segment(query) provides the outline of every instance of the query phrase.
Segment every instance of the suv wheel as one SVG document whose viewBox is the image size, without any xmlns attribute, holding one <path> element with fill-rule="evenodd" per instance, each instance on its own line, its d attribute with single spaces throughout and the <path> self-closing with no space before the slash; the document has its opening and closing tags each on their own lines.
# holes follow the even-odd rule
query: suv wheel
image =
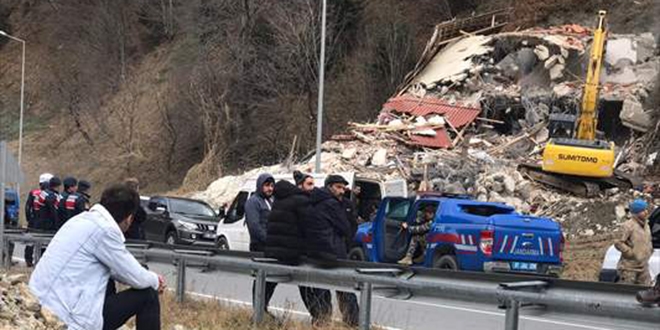
<svg viewBox="0 0 660 330">
<path fill-rule="evenodd" d="M 354 247 L 349 251 L 348 255 L 348 259 L 354 261 L 366 261 L 366 257 L 364 251 L 362 247 Z"/>
<path fill-rule="evenodd" d="M 433 263 L 433 268 L 441 269 L 450 270 L 456 271 L 459 270 L 458 264 L 455 256 L 447 254 L 435 259 Z"/>
<path fill-rule="evenodd" d="M 225 237 L 221 237 L 217 240 L 216 244 L 216 248 L 220 250 L 229 250 L 229 246 L 227 241 Z"/>
<path fill-rule="evenodd" d="M 169 245 L 176 245 L 178 241 L 178 237 L 177 236 L 176 231 L 173 230 L 168 232 L 165 239 L 165 243 Z"/>
</svg>

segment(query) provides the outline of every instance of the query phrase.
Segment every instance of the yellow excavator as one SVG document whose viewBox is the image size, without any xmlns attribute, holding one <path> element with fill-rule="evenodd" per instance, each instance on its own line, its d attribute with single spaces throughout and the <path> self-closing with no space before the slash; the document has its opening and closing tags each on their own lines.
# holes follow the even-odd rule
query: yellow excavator
<svg viewBox="0 0 660 330">
<path fill-rule="evenodd" d="M 554 131 L 564 132 L 565 137 L 555 137 L 550 139 L 544 148 L 541 166 L 525 164 L 521 165 L 521 169 L 533 179 L 574 193 L 583 196 L 592 196 L 598 193 L 601 188 L 621 187 L 628 188 L 632 186 L 630 178 L 625 178 L 614 171 L 615 155 L 614 143 L 597 139 L 596 135 L 600 78 L 607 34 L 606 21 L 606 12 L 601 10 L 598 14 L 598 24 L 594 32 L 579 118 L 573 115 L 557 114 L 550 116 L 549 127 L 552 136 Z"/>
</svg>

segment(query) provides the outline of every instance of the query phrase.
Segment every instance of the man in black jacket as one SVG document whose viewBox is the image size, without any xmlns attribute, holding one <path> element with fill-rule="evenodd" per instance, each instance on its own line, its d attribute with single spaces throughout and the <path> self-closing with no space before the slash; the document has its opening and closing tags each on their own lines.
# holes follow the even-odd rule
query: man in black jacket
<svg viewBox="0 0 660 330">
<path fill-rule="evenodd" d="M 346 204 L 344 204 L 343 199 L 348 182 L 342 177 L 338 175 L 330 175 L 325 179 L 325 188 L 313 190 L 311 195 L 312 211 L 309 217 L 309 223 L 305 227 L 306 240 L 310 253 L 310 257 L 328 261 L 339 259 L 347 259 L 347 241 L 352 234 L 347 212 Z M 350 326 L 357 326 L 358 320 L 358 309 L 357 298 L 353 293 L 337 291 L 337 297 L 343 321 Z"/>
<path fill-rule="evenodd" d="M 267 224 L 267 229 L 265 253 L 267 257 L 275 258 L 282 263 L 293 265 L 299 264 L 300 258 L 304 253 L 305 243 L 305 227 L 311 212 L 310 195 L 315 188 L 313 176 L 296 171 L 293 176 L 296 186 L 285 180 L 280 181 L 275 184 L 274 196 L 275 198 Z M 313 324 L 319 325 L 328 321 L 332 312 L 331 299 L 331 294 L 329 290 L 299 286 L 301 297 L 311 316 Z M 267 304 L 271 296 L 267 293 Z"/>
<path fill-rule="evenodd" d="M 25 214 L 28 225 L 28 230 L 33 229 L 39 229 L 39 225 L 38 222 L 40 210 L 43 204 L 40 200 L 40 197 L 43 191 L 47 190 L 49 186 L 49 182 L 53 175 L 49 173 L 44 173 L 39 176 L 39 188 L 30 191 L 26 200 L 25 209 Z M 34 253 L 34 246 L 30 244 L 26 244 L 24 252 L 24 256 L 27 267 L 33 267 Z"/>
<path fill-rule="evenodd" d="M 72 209 L 74 204 L 74 200 L 78 187 L 78 182 L 76 178 L 72 177 L 66 177 L 63 181 L 64 190 L 62 192 L 60 201 L 58 207 L 59 218 L 59 222 L 57 226 L 58 229 L 62 227 L 71 217 L 71 213 L 67 209 L 67 203 Z M 71 199 L 68 197 L 72 197 Z"/>
<path fill-rule="evenodd" d="M 39 223 L 39 229 L 46 231 L 56 231 L 58 227 L 57 226 L 59 222 L 59 214 L 58 210 L 61 197 L 58 191 L 62 184 L 61 179 L 54 177 L 49 180 L 49 186 L 47 190 L 42 191 L 38 201 L 42 204 L 39 213 L 38 221 Z"/>
</svg>

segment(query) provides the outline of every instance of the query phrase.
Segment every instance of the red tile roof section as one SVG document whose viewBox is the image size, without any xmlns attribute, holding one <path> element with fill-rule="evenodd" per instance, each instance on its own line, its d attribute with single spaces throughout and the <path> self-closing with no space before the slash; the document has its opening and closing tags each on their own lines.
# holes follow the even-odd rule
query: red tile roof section
<svg viewBox="0 0 660 330">
<path fill-rule="evenodd" d="M 481 108 L 476 108 L 459 105 L 451 105 L 447 102 L 443 100 L 435 98 L 418 98 L 407 95 L 402 96 L 389 99 L 383 106 L 383 111 L 389 112 L 394 111 L 402 113 L 408 113 L 417 116 L 426 116 L 430 114 L 436 114 L 441 115 L 455 127 L 460 128 L 473 122 L 481 112 Z M 416 145 L 434 148 L 448 148 L 452 147 L 452 142 L 444 128 L 436 129 L 436 136 L 432 137 L 428 136 L 414 135 L 411 136 L 411 142 Z"/>
<path fill-rule="evenodd" d="M 448 148 L 452 147 L 452 142 L 449 137 L 445 129 L 443 128 L 434 130 L 436 131 L 436 136 L 432 137 L 431 136 L 415 135 L 411 135 L 411 140 L 412 144 L 433 148 Z"/>
<path fill-rule="evenodd" d="M 436 114 L 443 115 L 453 126 L 458 128 L 466 125 L 474 121 L 481 112 L 481 108 L 476 108 L 457 105 L 451 105 L 447 102 L 443 100 L 435 98 L 418 98 L 407 95 L 402 96 L 389 99 L 383 106 L 383 111 L 395 111 L 403 113 L 408 113 L 417 116 L 425 116 L 431 114 Z"/>
</svg>

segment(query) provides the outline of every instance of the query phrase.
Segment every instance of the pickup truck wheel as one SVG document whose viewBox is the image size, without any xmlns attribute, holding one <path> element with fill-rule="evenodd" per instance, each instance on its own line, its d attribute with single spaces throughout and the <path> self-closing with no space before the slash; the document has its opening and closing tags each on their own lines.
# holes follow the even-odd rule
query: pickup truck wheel
<svg viewBox="0 0 660 330">
<path fill-rule="evenodd" d="M 452 270 L 456 271 L 459 270 L 458 264 L 455 256 L 453 255 L 444 255 L 440 257 L 435 259 L 433 263 L 433 267 L 436 268 L 441 269 Z"/>
<path fill-rule="evenodd" d="M 176 245 L 178 240 L 177 236 L 176 231 L 173 230 L 168 232 L 165 239 L 165 243 L 169 245 Z"/>
<path fill-rule="evenodd" d="M 225 237 L 221 237 L 217 240 L 216 244 L 216 248 L 220 250 L 229 250 L 229 246 L 227 241 Z"/>
<path fill-rule="evenodd" d="M 348 259 L 354 261 L 366 261 L 366 257 L 364 251 L 362 247 L 354 247 L 349 251 L 348 255 Z"/>
</svg>

